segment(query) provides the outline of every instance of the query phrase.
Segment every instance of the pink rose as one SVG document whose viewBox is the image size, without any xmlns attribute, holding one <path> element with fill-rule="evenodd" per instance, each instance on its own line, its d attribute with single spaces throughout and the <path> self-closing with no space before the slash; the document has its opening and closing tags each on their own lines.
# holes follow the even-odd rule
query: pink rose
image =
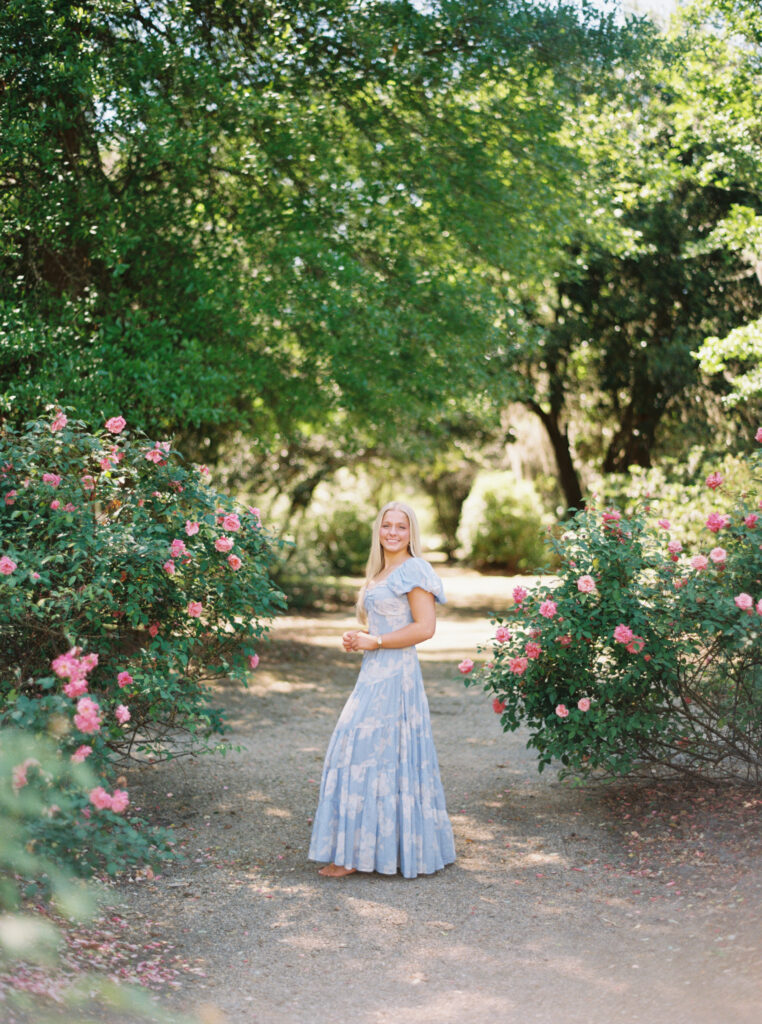
<svg viewBox="0 0 762 1024">
<path fill-rule="evenodd" d="M 114 434 L 120 434 L 126 425 L 126 420 L 120 415 L 118 416 L 109 418 L 105 423 L 105 428 L 110 432 Z"/>
<path fill-rule="evenodd" d="M 706 486 L 711 489 L 714 490 L 718 489 L 724 483 L 724 477 L 718 472 L 713 472 L 706 478 Z"/>
<path fill-rule="evenodd" d="M 65 505 L 64 504 L 63 510 L 70 513 L 76 510 L 76 506 L 73 503 L 69 502 Z"/>
<path fill-rule="evenodd" d="M 465 675 L 470 673 L 474 667 L 474 662 L 470 659 L 467 658 L 459 663 L 458 668 L 461 673 Z"/>
<path fill-rule="evenodd" d="M 27 758 L 21 763 L 13 767 L 12 772 L 12 789 L 19 790 L 28 784 L 27 772 L 31 767 L 40 765 L 40 762 L 34 758 Z"/>
<path fill-rule="evenodd" d="M 614 630 L 613 635 L 614 640 L 625 645 L 632 641 L 634 634 L 631 628 L 623 624 L 619 624 Z"/>
<path fill-rule="evenodd" d="M 53 510 L 58 510 L 60 507 L 60 502 L 58 499 L 54 499 L 50 504 L 50 508 Z"/>
<path fill-rule="evenodd" d="M 528 590 L 521 586 L 515 586 L 512 591 L 513 602 L 519 607 L 528 595 Z"/>
<path fill-rule="evenodd" d="M 111 798 L 111 810 L 116 813 L 121 813 L 126 809 L 129 804 L 129 799 L 127 791 L 119 789 L 115 789 L 112 797 Z"/>
<path fill-rule="evenodd" d="M 150 461 L 156 464 L 160 463 L 164 461 L 164 457 L 162 452 L 158 448 L 154 448 L 154 449 L 146 451 L 144 456 L 146 460 Z"/>
<path fill-rule="evenodd" d="M 260 509 L 256 507 L 252 506 L 247 506 L 248 511 L 255 520 L 254 526 L 261 526 L 261 516 Z"/>
<path fill-rule="evenodd" d="M 8 576 L 12 574 L 17 569 L 17 563 L 13 561 L 10 557 L 4 555 L 0 557 L 0 574 Z"/>
<path fill-rule="evenodd" d="M 203 604 L 199 601 L 190 601 L 187 607 L 187 614 L 191 617 L 197 618 L 201 616 L 203 609 Z"/>
<path fill-rule="evenodd" d="M 569 711 L 564 704 L 558 704 L 555 709 L 555 714 L 562 719 L 568 717 Z"/>
<path fill-rule="evenodd" d="M 506 706 L 506 702 L 499 699 L 496 696 L 493 700 L 492 705 L 493 709 L 496 714 L 502 714 L 504 711 Z"/>
<path fill-rule="evenodd" d="M 39 573 L 35 571 L 34 571 L 30 574 L 33 581 L 38 581 L 41 577 Z"/>
<path fill-rule="evenodd" d="M 622 514 L 617 510 L 610 508 L 602 512 L 602 520 L 605 525 L 611 522 L 617 522 L 621 520 Z"/>
<path fill-rule="evenodd" d="M 70 759 L 72 762 L 79 763 L 85 761 L 92 751 L 92 747 L 88 745 L 80 745 L 74 753 L 72 753 Z"/>
<path fill-rule="evenodd" d="M 112 805 L 111 797 L 108 793 L 102 786 L 98 786 L 90 791 L 89 796 L 90 801 L 98 810 L 111 809 Z"/>
<path fill-rule="evenodd" d="M 673 554 L 678 554 L 683 549 L 682 543 L 678 540 L 674 539 L 669 541 L 667 546 L 669 551 Z"/>
<path fill-rule="evenodd" d="M 186 547 L 184 541 L 180 539 L 175 539 L 171 542 L 170 549 L 170 553 L 173 558 L 177 557 L 186 552 Z"/>
<path fill-rule="evenodd" d="M 570 634 L 566 634 L 557 638 L 562 647 L 567 647 L 571 646 L 572 638 Z"/>
<path fill-rule="evenodd" d="M 626 650 L 630 653 L 640 653 L 645 645 L 645 639 L 639 636 L 633 636 L 630 642 L 626 644 Z"/>
<path fill-rule="evenodd" d="M 747 527 L 751 529 L 755 528 L 758 521 L 760 517 L 755 513 L 750 513 L 744 518 L 744 523 Z"/>
<path fill-rule="evenodd" d="M 661 528 L 665 530 L 670 530 L 671 524 L 669 520 L 665 519 L 659 519 L 656 524 Z"/>
<path fill-rule="evenodd" d="M 193 536 L 199 532 L 199 523 L 194 521 L 186 521 L 185 527 L 185 531 L 188 536 Z"/>
<path fill-rule="evenodd" d="M 119 704 L 115 710 L 115 716 L 120 724 L 125 724 L 131 719 L 131 715 L 128 707 L 123 704 Z"/>
<path fill-rule="evenodd" d="M 249 656 L 249 665 L 252 670 L 256 669 L 258 665 L 260 660 L 258 654 L 255 653 Z"/>
<path fill-rule="evenodd" d="M 232 539 L 225 536 L 223 536 L 216 539 L 214 545 L 216 550 L 223 553 L 229 552 L 232 548 L 234 543 Z"/>
<path fill-rule="evenodd" d="M 82 697 L 78 702 L 77 707 L 77 712 L 74 717 L 74 723 L 79 730 L 83 732 L 97 732 L 100 727 L 100 709 L 98 704 L 90 698 L 86 697 Z"/>
<path fill-rule="evenodd" d="M 577 707 L 580 711 L 585 712 L 589 711 L 591 704 L 590 698 L 585 697 L 581 697 L 577 703 Z"/>
<path fill-rule="evenodd" d="M 734 601 L 737 607 L 741 610 L 750 610 L 753 606 L 753 599 L 748 593 L 741 593 L 734 598 Z"/>
<path fill-rule="evenodd" d="M 504 643 L 508 642 L 511 638 L 511 633 L 505 626 L 501 626 L 496 629 L 495 636 L 495 640 L 499 643 Z"/>
<path fill-rule="evenodd" d="M 94 669 L 98 665 L 99 657 L 97 653 L 90 653 L 81 658 L 80 665 L 83 672 L 88 673 Z"/>
<path fill-rule="evenodd" d="M 577 587 L 580 592 L 585 593 L 592 593 L 596 591 L 596 584 L 592 576 L 588 575 L 582 575 L 577 581 Z"/>
<path fill-rule="evenodd" d="M 231 568 L 232 569 L 237 571 L 242 566 L 242 561 L 238 555 L 234 554 L 230 554 L 227 559 L 227 561 Z"/>
<path fill-rule="evenodd" d="M 64 685 L 63 690 L 64 694 L 70 698 L 75 698 L 83 696 L 87 691 L 88 684 L 86 678 L 82 677 L 80 678 L 74 678 Z"/>
<path fill-rule="evenodd" d="M 759 615 L 762 616 L 762 599 L 760 599 L 757 604 L 756 606 L 756 610 Z"/>
<path fill-rule="evenodd" d="M 542 652 L 541 646 L 532 640 L 525 645 L 525 654 L 527 659 L 535 659 L 539 657 Z"/>
<path fill-rule="evenodd" d="M 105 472 L 111 470 L 113 464 L 112 460 L 110 456 L 103 456 L 99 461 L 99 465 L 101 470 Z"/>
<path fill-rule="evenodd" d="M 123 671 L 118 674 L 117 679 L 118 687 L 123 688 L 133 683 L 133 678 L 128 671 Z"/>
<path fill-rule="evenodd" d="M 15 499 L 17 495 L 17 490 L 13 489 L 7 492 L 5 496 L 5 502 L 6 506 L 11 506 L 15 504 Z"/>
<path fill-rule="evenodd" d="M 554 617 L 557 611 L 557 604 L 553 600 L 547 599 L 540 604 L 539 609 L 539 614 L 546 618 L 550 618 Z"/>
<path fill-rule="evenodd" d="M 201 476 L 208 479 L 210 475 L 210 471 L 207 465 L 198 465 L 198 471 Z"/>
<path fill-rule="evenodd" d="M 237 514 L 231 513 L 225 515 L 222 519 L 221 525 L 226 531 L 236 532 L 240 530 L 241 526 L 240 520 Z"/>
<path fill-rule="evenodd" d="M 715 513 L 711 513 L 708 517 L 705 524 L 710 531 L 716 533 L 730 524 L 730 517 L 726 515 Z"/>
<path fill-rule="evenodd" d="M 762 427 L 759 427 L 756 432 L 755 436 L 755 440 L 758 442 L 762 443 Z"/>
<path fill-rule="evenodd" d="M 724 565 L 727 557 L 727 551 L 719 546 L 710 550 L 709 557 L 712 562 L 717 565 Z"/>
<path fill-rule="evenodd" d="M 509 668 L 511 672 L 517 675 L 523 675 L 527 668 L 528 664 L 528 659 L 525 657 L 516 657 L 509 660 Z"/>
<path fill-rule="evenodd" d="M 62 431 L 67 424 L 68 420 L 66 415 L 59 411 L 49 426 L 49 430 L 52 432 Z"/>
<path fill-rule="evenodd" d="M 43 473 L 42 477 L 43 483 L 51 486 L 55 488 L 59 486 L 62 478 L 60 475 L 53 473 Z"/>
<path fill-rule="evenodd" d="M 170 559 L 163 564 L 163 568 L 166 573 L 171 576 L 175 574 L 176 570 L 174 561 Z"/>
<path fill-rule="evenodd" d="M 708 559 L 703 555 L 694 555 L 690 561 L 691 567 L 696 571 L 702 571 L 708 567 Z"/>
<path fill-rule="evenodd" d="M 154 638 L 158 635 L 159 631 L 159 623 L 155 622 L 148 626 L 148 631 L 151 637 Z"/>
</svg>

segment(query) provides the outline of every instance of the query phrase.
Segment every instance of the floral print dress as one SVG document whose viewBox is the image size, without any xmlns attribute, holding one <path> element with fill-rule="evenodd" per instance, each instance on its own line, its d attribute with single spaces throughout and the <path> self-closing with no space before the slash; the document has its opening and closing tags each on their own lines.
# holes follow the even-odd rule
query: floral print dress
<svg viewBox="0 0 762 1024">
<path fill-rule="evenodd" d="M 308 858 L 332 863 L 362 871 L 395 874 L 399 869 L 406 879 L 434 872 L 455 860 L 453 835 L 446 808 L 417 651 L 414 646 L 400 649 L 380 649 L 365 652 L 357 682 L 338 720 L 327 750 Z M 365 602 L 371 634 L 385 634 L 413 622 L 407 594 L 417 586 L 431 592 L 439 603 L 445 600 L 442 582 L 425 559 L 412 557 L 394 569 L 386 578 L 366 589 Z"/>
</svg>

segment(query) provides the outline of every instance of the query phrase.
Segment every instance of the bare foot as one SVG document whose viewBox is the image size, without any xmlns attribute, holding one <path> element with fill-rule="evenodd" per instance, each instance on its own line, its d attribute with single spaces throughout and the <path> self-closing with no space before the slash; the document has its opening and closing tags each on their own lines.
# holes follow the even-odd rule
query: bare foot
<svg viewBox="0 0 762 1024">
<path fill-rule="evenodd" d="M 356 868 L 350 868 L 335 864 L 330 864 L 318 870 L 318 873 L 323 876 L 336 878 L 345 876 L 356 872 Z"/>
</svg>

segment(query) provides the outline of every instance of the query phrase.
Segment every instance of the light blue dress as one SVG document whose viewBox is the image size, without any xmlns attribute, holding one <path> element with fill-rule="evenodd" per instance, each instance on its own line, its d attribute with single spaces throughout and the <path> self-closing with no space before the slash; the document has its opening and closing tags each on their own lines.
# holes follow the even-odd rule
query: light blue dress
<svg viewBox="0 0 762 1024">
<path fill-rule="evenodd" d="M 365 652 L 356 685 L 341 713 L 327 750 L 308 858 L 328 862 L 363 871 L 394 875 L 399 869 L 406 879 L 437 871 L 455 860 L 453 833 L 447 813 L 431 729 L 430 714 L 415 646 L 399 649 L 381 649 Z M 425 559 L 414 557 L 399 565 L 383 580 L 367 588 L 365 598 L 370 634 L 384 634 L 398 629 L 414 621 L 407 595 L 416 586 L 431 592 L 439 603 L 445 600 L 442 582 Z"/>
</svg>

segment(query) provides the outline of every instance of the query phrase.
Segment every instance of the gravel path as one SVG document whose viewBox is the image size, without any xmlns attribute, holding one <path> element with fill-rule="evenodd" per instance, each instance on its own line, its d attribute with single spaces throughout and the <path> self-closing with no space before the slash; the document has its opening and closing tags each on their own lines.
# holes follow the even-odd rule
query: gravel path
<svg viewBox="0 0 762 1024">
<path fill-rule="evenodd" d="M 206 1024 L 610 1024 L 749 1024 L 759 1021 L 762 990 L 759 917 L 762 858 L 754 804 L 733 797 L 738 814 L 726 818 L 684 793 L 666 824 L 661 798 L 618 788 L 575 787 L 547 773 L 539 777 L 522 735 L 503 736 L 484 692 L 465 689 L 454 667 L 488 633 L 487 611 L 505 606 L 513 581 L 460 572 L 443 573 L 449 597 L 434 638 L 419 648 L 458 855 L 457 863 L 438 875 L 407 880 L 363 874 L 327 881 L 305 857 L 325 748 L 339 712 L 354 683 L 359 661 L 341 652 L 337 637 L 353 622 L 348 614 L 281 618 L 249 690 L 221 690 L 240 750 L 224 758 L 174 763 L 134 776 L 130 791 L 155 820 L 175 823 L 189 859 L 156 879 L 122 887 L 127 907 L 153 921 L 151 937 L 170 940 L 179 953 L 205 970 L 167 1003 L 200 1013 Z M 693 816 L 691 830 L 677 829 L 682 811 Z"/>
</svg>

